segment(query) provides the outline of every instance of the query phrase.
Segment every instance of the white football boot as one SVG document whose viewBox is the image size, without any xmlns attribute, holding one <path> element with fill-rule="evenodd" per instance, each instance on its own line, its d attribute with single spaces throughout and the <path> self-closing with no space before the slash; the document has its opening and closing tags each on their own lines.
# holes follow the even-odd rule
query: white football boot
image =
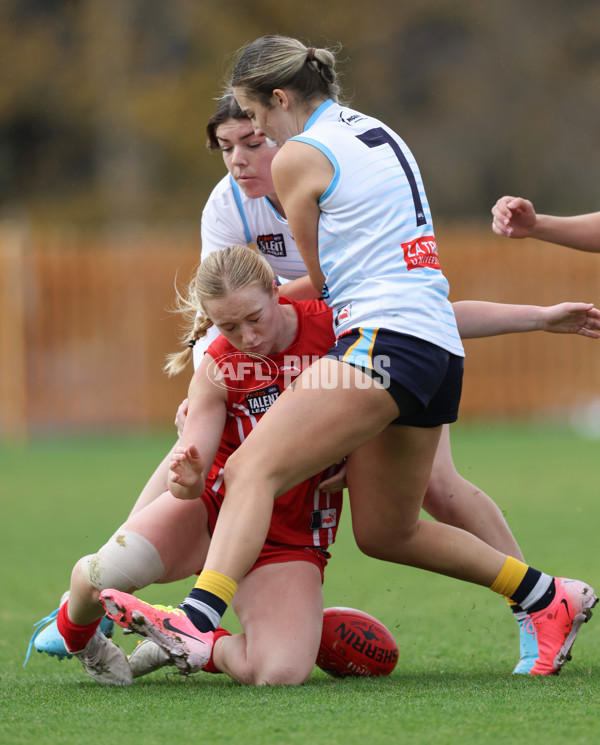
<svg viewBox="0 0 600 745">
<path fill-rule="evenodd" d="M 129 656 L 129 664 L 133 678 L 141 677 L 157 670 L 170 664 L 169 658 L 166 652 L 162 650 L 160 646 L 150 639 L 146 639 L 139 642 Z"/>
<path fill-rule="evenodd" d="M 126 654 L 122 649 L 108 639 L 98 628 L 94 635 L 82 651 L 71 653 L 80 660 L 87 673 L 101 685 L 127 686 L 132 684 L 133 677 Z"/>
</svg>

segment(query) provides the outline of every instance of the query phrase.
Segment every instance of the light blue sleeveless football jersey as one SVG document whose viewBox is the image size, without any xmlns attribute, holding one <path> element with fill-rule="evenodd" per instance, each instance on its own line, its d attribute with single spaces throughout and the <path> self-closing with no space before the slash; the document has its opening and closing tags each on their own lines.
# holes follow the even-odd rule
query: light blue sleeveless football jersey
<svg viewBox="0 0 600 745">
<path fill-rule="evenodd" d="M 332 307 L 338 335 L 349 329 L 361 327 L 384 328 L 422 338 L 458 355 L 464 354 L 451 303 L 448 299 L 448 283 L 440 268 L 431 215 L 418 166 L 408 147 L 395 132 L 378 120 L 327 100 L 311 115 L 302 134 L 291 139 L 316 147 L 328 158 L 334 169 L 332 181 L 320 198 L 319 241 L 319 260 L 326 279 L 324 298 Z"/>
</svg>

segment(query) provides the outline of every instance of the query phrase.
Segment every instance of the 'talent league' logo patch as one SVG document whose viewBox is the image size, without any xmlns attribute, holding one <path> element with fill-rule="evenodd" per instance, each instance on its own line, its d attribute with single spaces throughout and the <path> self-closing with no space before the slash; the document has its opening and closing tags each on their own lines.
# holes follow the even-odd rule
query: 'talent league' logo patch
<svg viewBox="0 0 600 745">
<path fill-rule="evenodd" d="M 268 234 L 266 235 L 259 235 L 256 240 L 258 248 L 262 254 L 263 254 L 275 257 L 286 257 L 287 255 L 284 239 L 282 234 Z"/>
<path fill-rule="evenodd" d="M 278 385 L 273 385 L 265 388 L 247 393 L 245 397 L 246 402 L 249 412 L 254 415 L 260 415 L 265 413 L 268 409 L 280 395 L 280 389 Z"/>
<path fill-rule="evenodd" d="M 419 238 L 408 243 L 403 243 L 404 257 L 408 270 L 419 268 L 428 268 L 440 270 L 440 266 L 438 258 L 438 251 L 434 235 L 430 235 Z"/>
</svg>

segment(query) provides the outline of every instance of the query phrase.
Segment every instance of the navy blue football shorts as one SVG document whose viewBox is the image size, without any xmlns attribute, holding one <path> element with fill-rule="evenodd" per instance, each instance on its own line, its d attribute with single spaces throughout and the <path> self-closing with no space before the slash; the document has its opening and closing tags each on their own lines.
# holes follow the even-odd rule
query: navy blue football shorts
<svg viewBox="0 0 600 745">
<path fill-rule="evenodd" d="M 442 348 L 423 339 L 381 328 L 371 329 L 361 328 L 350 330 L 338 338 L 335 346 L 324 356 L 346 362 L 361 370 L 382 384 L 394 399 L 399 408 L 400 416 L 391 423 L 420 427 L 433 427 L 456 421 L 461 398 L 464 358 L 453 354 Z"/>
</svg>

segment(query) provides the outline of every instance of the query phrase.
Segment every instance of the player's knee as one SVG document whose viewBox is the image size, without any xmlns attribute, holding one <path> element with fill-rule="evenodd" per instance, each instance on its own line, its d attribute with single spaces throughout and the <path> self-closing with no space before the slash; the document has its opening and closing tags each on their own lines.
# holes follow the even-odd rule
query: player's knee
<svg viewBox="0 0 600 745">
<path fill-rule="evenodd" d="M 404 544 L 408 543 L 414 536 L 417 530 L 417 523 L 408 524 L 400 523 L 394 526 L 390 525 L 379 525 L 369 528 L 354 526 L 354 533 L 355 541 L 360 551 L 369 557 L 386 561 L 391 560 L 397 561 L 398 553 Z M 390 559 L 391 555 L 395 558 Z"/>
<path fill-rule="evenodd" d="M 243 468 L 240 457 L 236 459 L 237 451 L 230 455 L 225 464 L 223 472 L 224 481 L 227 491 L 232 487 L 240 476 Z"/>
<path fill-rule="evenodd" d="M 260 646 L 251 654 L 238 657 L 235 672 L 235 678 L 244 685 L 255 686 L 301 685 L 309 678 L 314 668 L 314 659 L 297 651 L 293 653 L 288 649 L 270 647 L 268 651 Z"/>
<path fill-rule="evenodd" d="M 240 487 L 246 491 L 250 484 L 264 493 L 276 490 L 278 483 L 278 477 L 274 474 L 268 459 L 261 461 L 245 454 L 241 448 L 228 457 L 224 470 L 224 481 L 227 494 Z"/>
<path fill-rule="evenodd" d="M 423 509 L 432 517 L 439 522 L 461 527 L 466 507 L 465 502 L 465 495 L 471 499 L 475 497 L 485 496 L 477 487 L 471 484 L 455 470 L 434 469 L 423 502 Z"/>
<path fill-rule="evenodd" d="M 303 673 L 302 671 L 289 669 L 280 669 L 278 670 L 271 671 L 266 675 L 264 677 L 264 682 L 259 682 L 259 685 L 263 685 L 276 686 L 274 685 L 296 686 L 301 685 L 307 681 L 310 674 Z"/>
<path fill-rule="evenodd" d="M 159 553 L 152 543 L 142 536 L 127 530 L 118 530 L 97 553 L 83 558 L 79 563 L 80 570 L 87 583 L 98 591 L 109 588 L 132 592 L 158 581 L 164 573 L 164 566 Z"/>
<path fill-rule="evenodd" d="M 88 561 L 93 556 L 89 555 L 81 558 L 76 564 L 73 569 L 71 577 L 71 589 L 76 592 L 77 596 L 86 602 L 91 603 L 97 602 L 99 598 L 100 590 L 93 586 L 85 569 Z"/>
<path fill-rule="evenodd" d="M 252 671 L 253 685 L 260 686 L 277 686 L 282 685 L 291 686 L 300 685 L 307 681 L 313 669 L 313 665 L 308 669 L 300 664 L 280 663 L 275 662 L 271 664 L 263 665 Z"/>
<path fill-rule="evenodd" d="M 448 487 L 448 485 L 444 479 L 434 479 L 432 476 L 424 497 L 423 508 L 427 513 L 439 521 L 444 522 L 446 517 L 452 512 L 453 507 L 452 503 L 453 497 L 452 489 Z"/>
<path fill-rule="evenodd" d="M 255 469 L 251 468 L 246 457 L 244 452 L 237 450 L 228 457 L 224 469 L 224 480 L 227 490 L 234 488 L 239 483 L 243 483 L 244 479 L 248 479 L 249 474 L 256 473 Z"/>
</svg>

